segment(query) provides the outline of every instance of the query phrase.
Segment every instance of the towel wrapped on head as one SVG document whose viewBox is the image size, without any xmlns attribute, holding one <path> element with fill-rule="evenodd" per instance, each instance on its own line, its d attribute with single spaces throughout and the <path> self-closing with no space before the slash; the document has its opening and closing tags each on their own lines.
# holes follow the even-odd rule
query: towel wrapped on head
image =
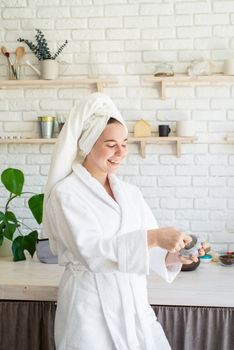
<svg viewBox="0 0 234 350">
<path fill-rule="evenodd" d="M 93 146 L 105 128 L 110 118 L 114 118 L 124 125 L 127 132 L 127 127 L 120 113 L 110 98 L 106 94 L 100 93 L 93 93 L 82 100 L 79 104 L 72 108 L 68 118 L 59 135 L 52 156 L 48 179 L 45 190 L 43 221 L 43 227 L 45 235 L 49 237 L 51 250 L 55 255 L 57 252 L 56 247 L 56 243 L 50 231 L 49 224 L 46 213 L 46 205 L 52 189 L 60 181 L 67 177 L 72 171 L 72 166 L 73 162 L 83 163 L 84 159 L 90 152 Z"/>
</svg>

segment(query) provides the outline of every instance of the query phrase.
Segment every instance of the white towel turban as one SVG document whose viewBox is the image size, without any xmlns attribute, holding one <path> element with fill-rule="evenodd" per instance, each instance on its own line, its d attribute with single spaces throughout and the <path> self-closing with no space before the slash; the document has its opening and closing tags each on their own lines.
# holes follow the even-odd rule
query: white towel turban
<svg viewBox="0 0 234 350">
<path fill-rule="evenodd" d="M 50 246 L 53 253 L 57 254 L 56 243 L 51 232 L 46 212 L 46 205 L 52 189 L 57 183 L 67 177 L 72 171 L 72 165 L 74 161 L 82 163 L 84 159 L 90 152 L 93 146 L 105 128 L 109 119 L 114 118 L 124 125 L 127 131 L 126 125 L 120 113 L 110 98 L 106 95 L 102 93 L 93 93 L 81 101 L 77 106 L 73 107 L 66 122 L 59 135 L 52 156 L 48 179 L 45 190 L 43 220 L 43 229 L 45 234 L 50 240 Z"/>
</svg>

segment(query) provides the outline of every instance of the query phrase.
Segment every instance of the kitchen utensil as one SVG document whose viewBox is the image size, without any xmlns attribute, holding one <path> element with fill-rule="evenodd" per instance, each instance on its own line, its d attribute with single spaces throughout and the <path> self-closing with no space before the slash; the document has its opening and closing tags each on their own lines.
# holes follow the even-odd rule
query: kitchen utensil
<svg viewBox="0 0 234 350">
<path fill-rule="evenodd" d="M 27 60 L 25 62 L 33 71 L 34 69 L 34 71 L 40 78 L 41 74 L 40 71 L 35 67 Z"/>
<path fill-rule="evenodd" d="M 234 266 L 234 253 L 233 255 L 231 254 L 223 254 L 225 255 L 220 255 L 219 258 L 219 263 L 224 266 Z"/>
<path fill-rule="evenodd" d="M 18 80 L 20 77 L 20 62 L 22 59 L 25 53 L 25 48 L 22 46 L 20 46 L 16 48 L 15 53 L 15 58 L 14 67 L 17 77 Z"/>
<path fill-rule="evenodd" d="M 171 127 L 170 129 L 169 125 L 160 125 L 158 126 L 159 136 L 162 137 L 167 137 L 171 131 Z"/>
<path fill-rule="evenodd" d="M 200 261 L 206 263 L 208 263 L 212 261 L 212 256 L 210 254 L 206 254 L 202 256 L 200 256 Z"/>
<path fill-rule="evenodd" d="M 14 78 L 17 79 L 17 76 L 12 62 L 10 56 L 10 54 L 4 46 L 2 46 L 1 49 L 2 54 L 6 57 L 8 62 L 9 68 L 12 71 L 13 75 Z"/>
<path fill-rule="evenodd" d="M 22 59 L 25 53 L 25 48 L 22 46 L 18 46 L 20 47 L 17 47 L 15 52 L 16 56 L 16 60 L 19 61 Z"/>
<path fill-rule="evenodd" d="M 193 255 L 197 256 L 198 254 L 198 250 L 200 247 L 201 242 L 200 241 L 197 236 L 191 234 L 190 236 L 192 239 L 192 241 L 185 245 L 186 246 L 179 251 L 179 255 L 186 257 L 191 257 Z"/>
<path fill-rule="evenodd" d="M 190 264 L 183 264 L 181 268 L 181 271 L 194 271 L 200 264 L 200 259 L 199 257 L 197 262 L 194 262 L 194 261 Z"/>
<path fill-rule="evenodd" d="M 54 137 L 53 136 L 54 128 L 56 117 L 52 116 L 39 116 L 38 119 L 40 126 L 41 139 L 42 138 L 46 138 L 46 139 Z"/>
</svg>

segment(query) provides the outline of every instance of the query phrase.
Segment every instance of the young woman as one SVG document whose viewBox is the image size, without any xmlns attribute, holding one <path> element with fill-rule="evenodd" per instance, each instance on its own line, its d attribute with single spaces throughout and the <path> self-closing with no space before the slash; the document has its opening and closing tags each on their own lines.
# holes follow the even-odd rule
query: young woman
<svg viewBox="0 0 234 350">
<path fill-rule="evenodd" d="M 44 212 L 45 228 L 49 236 L 52 250 L 58 254 L 59 263 L 66 266 L 59 288 L 55 327 L 56 350 L 169 350 L 170 346 L 159 323 L 147 300 L 146 275 L 152 270 L 171 282 L 180 270 L 182 263 L 190 263 L 198 258 L 187 259 L 179 257 L 178 252 L 192 238 L 174 228 L 158 228 L 157 223 L 138 188 L 119 179 L 114 174 L 127 153 L 127 128 L 119 112 L 109 98 L 103 94 L 97 93 L 91 95 L 72 111 L 59 137 L 53 157 L 46 191 Z"/>
</svg>

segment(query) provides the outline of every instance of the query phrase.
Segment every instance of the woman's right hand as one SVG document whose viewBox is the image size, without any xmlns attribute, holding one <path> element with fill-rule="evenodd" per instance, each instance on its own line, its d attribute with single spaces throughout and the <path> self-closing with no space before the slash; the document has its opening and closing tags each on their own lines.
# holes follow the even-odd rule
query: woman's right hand
<svg viewBox="0 0 234 350">
<path fill-rule="evenodd" d="M 148 245 L 149 249 L 157 246 L 166 250 L 172 253 L 176 253 L 192 240 L 192 238 L 188 235 L 172 227 L 164 227 L 166 228 L 161 228 L 147 231 Z"/>
</svg>

